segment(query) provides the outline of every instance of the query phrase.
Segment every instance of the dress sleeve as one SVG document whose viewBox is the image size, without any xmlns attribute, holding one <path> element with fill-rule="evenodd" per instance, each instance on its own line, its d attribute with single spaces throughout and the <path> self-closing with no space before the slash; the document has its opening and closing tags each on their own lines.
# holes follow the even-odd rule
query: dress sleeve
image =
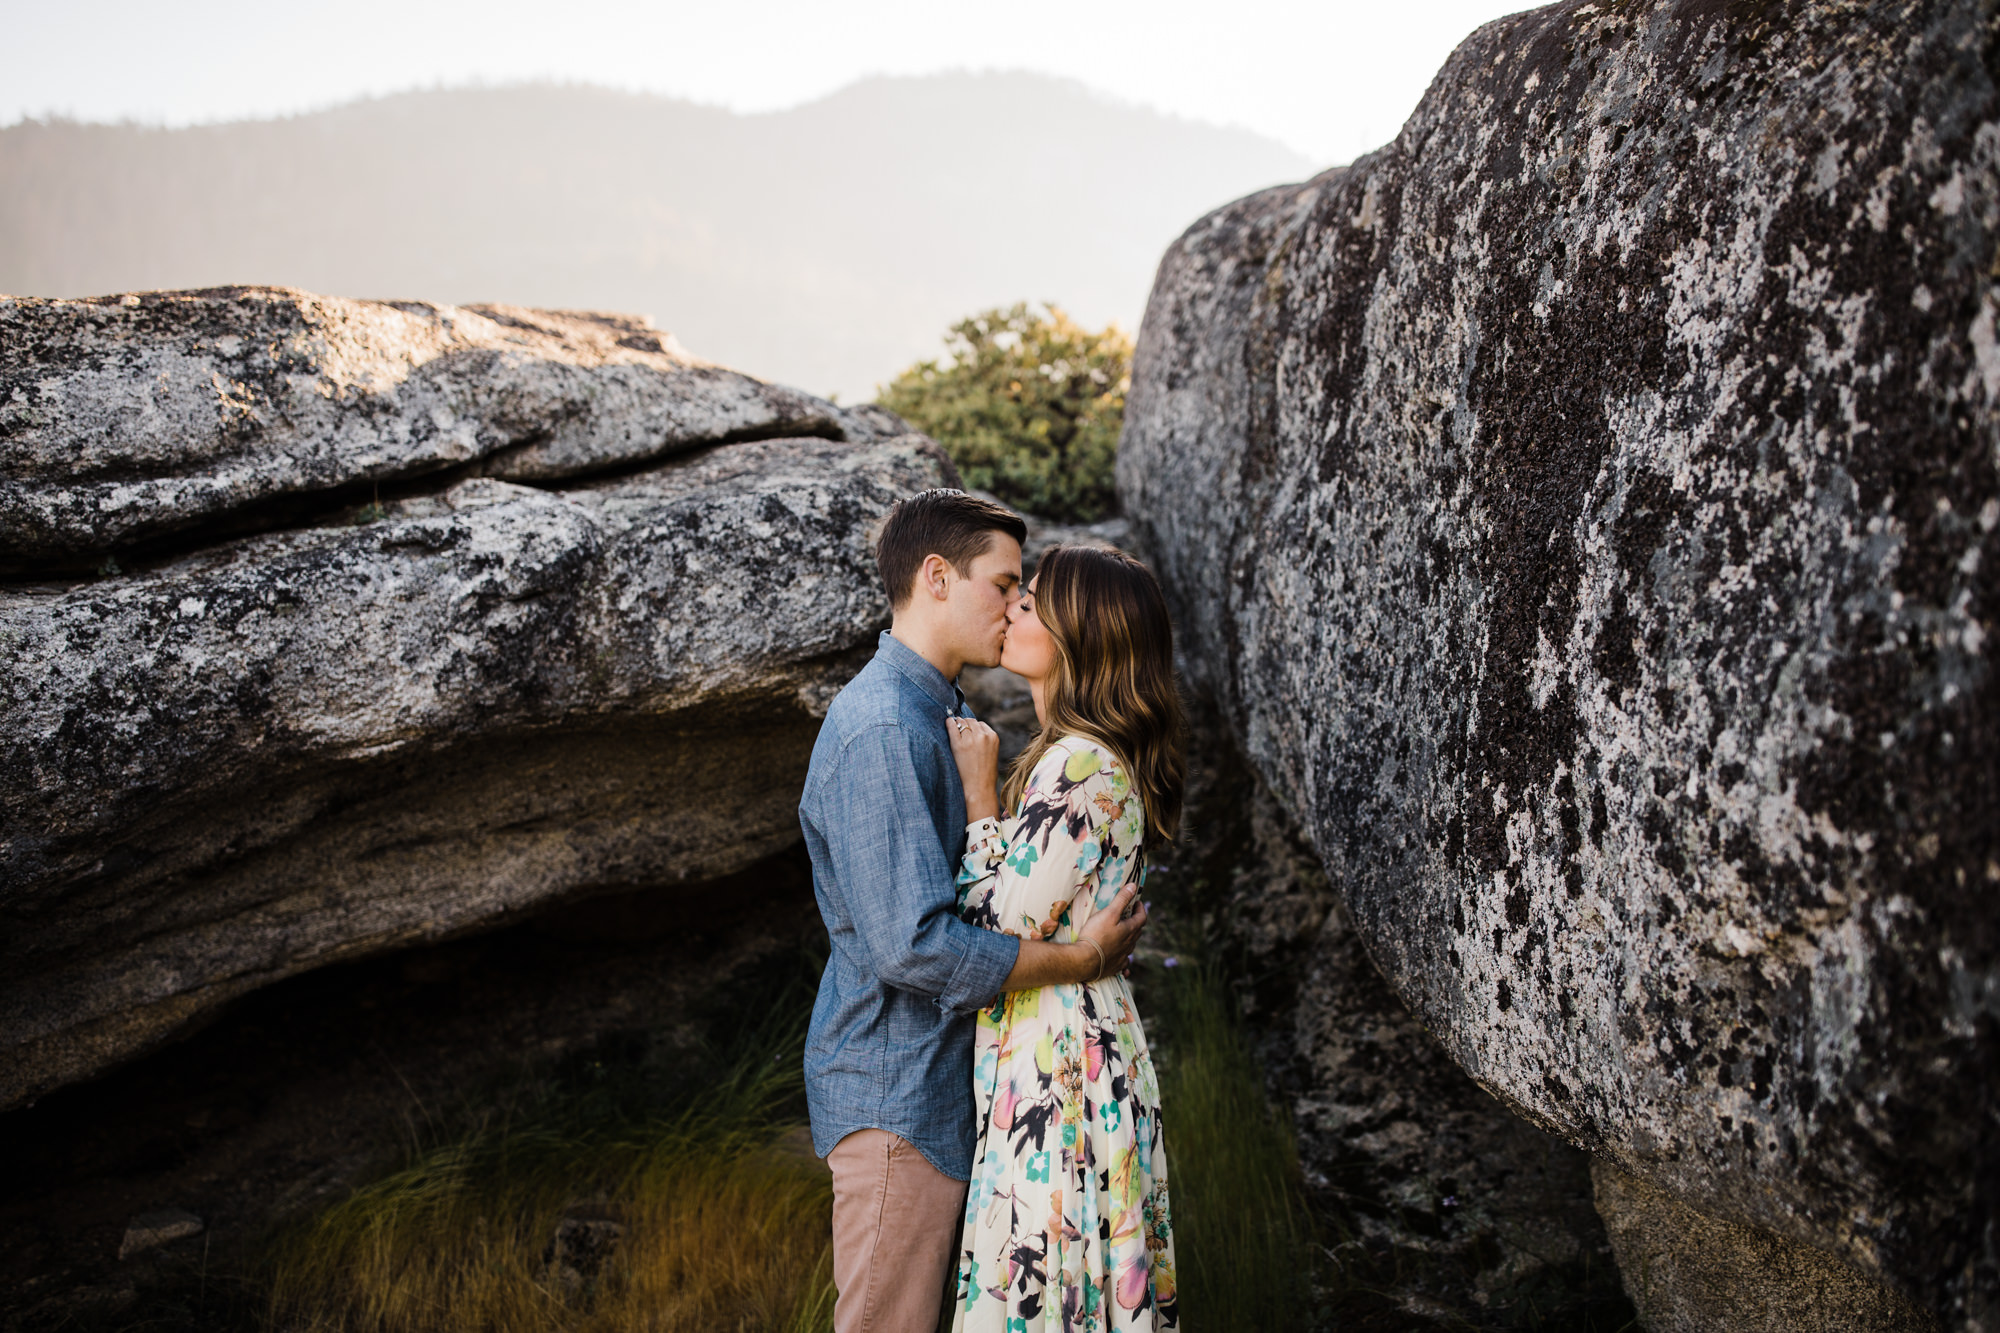
<svg viewBox="0 0 2000 1333">
<path fill-rule="evenodd" d="M 1071 919 L 1071 906 L 1104 857 L 1105 831 L 1122 812 L 1129 786 L 1097 748 L 1063 743 L 1053 747 L 1037 765 L 1023 791 L 1019 811 L 1011 823 L 1011 836 L 994 820 L 980 820 L 968 827 L 968 844 L 958 877 L 960 915 L 967 922 L 1024 938 L 1043 938 L 1043 923 L 1079 928 L 1083 921 Z"/>
<path fill-rule="evenodd" d="M 1001 930 L 1001 925 L 993 910 L 993 891 L 997 886 L 999 869 L 1007 854 L 1007 845 L 999 820 L 990 817 L 974 821 L 967 826 L 967 843 L 956 880 L 959 916 L 967 923 L 991 930 Z"/>
</svg>

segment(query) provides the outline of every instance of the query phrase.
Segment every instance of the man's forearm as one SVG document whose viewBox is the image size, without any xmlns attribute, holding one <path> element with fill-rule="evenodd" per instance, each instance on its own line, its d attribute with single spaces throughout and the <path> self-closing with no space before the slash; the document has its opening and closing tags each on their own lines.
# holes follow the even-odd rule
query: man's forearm
<svg viewBox="0 0 2000 1333">
<path fill-rule="evenodd" d="M 1078 984 L 1096 979 L 1104 962 L 1097 950 L 1085 943 L 1055 943 L 1034 939 L 1023 939 L 1020 944 L 1018 957 L 1003 986 L 1006 991 L 1029 990 L 1057 984 Z"/>
</svg>

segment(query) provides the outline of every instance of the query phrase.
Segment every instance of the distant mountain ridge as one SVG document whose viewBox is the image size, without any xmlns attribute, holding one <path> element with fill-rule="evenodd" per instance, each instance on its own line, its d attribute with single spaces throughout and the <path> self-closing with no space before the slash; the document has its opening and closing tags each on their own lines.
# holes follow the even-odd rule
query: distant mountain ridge
<svg viewBox="0 0 2000 1333">
<path fill-rule="evenodd" d="M 698 355 L 853 402 L 917 357 L 934 354 L 947 324 L 975 309 L 1022 299 L 1059 301 L 1085 322 L 1137 324 L 1160 253 L 1194 219 L 1256 188 L 1309 175 L 1314 165 L 1274 141 L 1106 100 L 1069 81 L 1012 72 L 870 79 L 791 111 L 743 115 L 666 98 L 568 85 L 405 93 L 290 118 L 179 129 L 32 121 L 0 130 L 0 293 L 69 296 L 230 283 L 280 283 L 340 295 L 622 310 L 650 315 Z"/>
</svg>

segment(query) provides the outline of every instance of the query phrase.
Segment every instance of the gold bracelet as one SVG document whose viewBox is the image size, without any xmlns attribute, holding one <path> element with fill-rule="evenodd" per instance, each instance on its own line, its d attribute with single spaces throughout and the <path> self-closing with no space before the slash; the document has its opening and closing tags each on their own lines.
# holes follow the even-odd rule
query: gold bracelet
<svg viewBox="0 0 2000 1333">
<path fill-rule="evenodd" d="M 1080 936 L 1078 942 L 1088 945 L 1095 951 L 1098 957 L 1099 967 L 1096 975 L 1088 979 L 1090 983 L 1101 980 L 1107 966 L 1107 960 L 1102 948 L 1089 938 Z"/>
</svg>

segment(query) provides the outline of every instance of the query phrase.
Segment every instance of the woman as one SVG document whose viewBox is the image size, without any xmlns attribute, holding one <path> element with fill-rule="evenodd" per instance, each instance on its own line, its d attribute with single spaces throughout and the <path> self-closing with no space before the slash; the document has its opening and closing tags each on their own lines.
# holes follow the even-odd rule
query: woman
<svg viewBox="0 0 2000 1333">
<path fill-rule="evenodd" d="M 975 1096 L 981 1119 L 960 1257 L 954 1330 L 990 1331 L 1159 1329 L 1177 1326 L 1173 1247 L 1158 1088 L 1144 1033 L 1125 978 L 1101 975 L 1091 983 L 1009 993 L 980 1015 L 975 1043 Z M 959 878 L 960 914 L 973 925 L 1071 942 L 1090 915 L 1140 876 L 1145 852 L 1175 836 L 1185 782 L 1169 618 L 1158 584 L 1144 565 L 1119 551 L 1057 547 L 1044 554 L 1038 574 L 1011 610 L 1001 664 L 1028 681 L 1042 729 L 1013 767 L 1006 783 L 1004 822 L 996 819 L 997 736 L 976 720 L 954 723 L 953 746 L 967 793 L 968 846 Z"/>
</svg>

